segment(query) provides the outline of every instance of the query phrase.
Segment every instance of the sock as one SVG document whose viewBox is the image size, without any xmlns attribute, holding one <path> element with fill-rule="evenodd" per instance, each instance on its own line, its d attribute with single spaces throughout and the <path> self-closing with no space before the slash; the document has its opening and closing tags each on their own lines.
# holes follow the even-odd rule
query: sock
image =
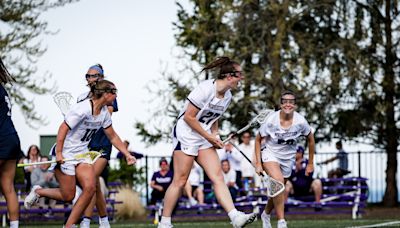
<svg viewBox="0 0 400 228">
<path fill-rule="evenodd" d="M 14 220 L 16 221 L 10 221 L 10 228 L 18 228 L 19 226 L 19 220 Z"/>
<path fill-rule="evenodd" d="M 279 219 L 278 222 L 279 223 L 285 222 L 285 219 Z"/>
<path fill-rule="evenodd" d="M 235 208 L 236 209 L 232 209 L 229 213 L 228 211 L 228 215 L 231 221 L 233 221 L 233 220 L 236 216 L 238 212 L 239 211 Z"/>
<path fill-rule="evenodd" d="M 161 219 L 160 223 L 171 225 L 171 217 L 166 217 L 162 216 Z"/>
<path fill-rule="evenodd" d="M 99 218 L 99 223 L 102 224 L 109 224 L 108 216 L 104 216 Z"/>
<path fill-rule="evenodd" d="M 262 214 L 266 215 L 264 216 L 270 217 L 272 215 L 270 214 L 269 214 L 264 210 Z"/>
</svg>

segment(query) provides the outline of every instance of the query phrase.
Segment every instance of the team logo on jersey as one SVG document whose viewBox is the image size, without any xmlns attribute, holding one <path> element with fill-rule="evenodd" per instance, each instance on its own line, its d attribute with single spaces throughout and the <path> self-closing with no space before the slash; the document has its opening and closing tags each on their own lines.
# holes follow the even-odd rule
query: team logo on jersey
<svg viewBox="0 0 400 228">
<path fill-rule="evenodd" d="M 224 110 L 224 106 L 216 105 L 209 103 L 208 105 L 210 109 L 212 109 L 218 111 L 223 111 Z"/>
</svg>

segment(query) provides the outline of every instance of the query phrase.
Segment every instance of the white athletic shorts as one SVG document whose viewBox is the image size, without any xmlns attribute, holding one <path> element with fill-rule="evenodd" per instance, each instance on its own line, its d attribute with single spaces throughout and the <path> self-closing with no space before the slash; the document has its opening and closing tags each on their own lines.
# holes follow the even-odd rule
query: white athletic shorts
<svg viewBox="0 0 400 228">
<path fill-rule="evenodd" d="M 214 147 L 213 146 L 213 145 L 193 130 L 181 129 L 176 129 L 179 127 L 174 127 L 172 140 L 173 138 L 173 150 L 179 150 L 183 152 L 188 155 L 194 156 L 198 156 L 199 150 L 205 149 Z"/>
<path fill-rule="evenodd" d="M 261 158 L 263 163 L 268 162 L 277 162 L 280 166 L 282 174 L 284 178 L 288 178 L 291 176 L 292 168 L 294 164 L 294 160 L 292 159 L 281 159 L 277 157 L 272 153 L 264 149 L 264 150 L 261 151 Z"/>
</svg>

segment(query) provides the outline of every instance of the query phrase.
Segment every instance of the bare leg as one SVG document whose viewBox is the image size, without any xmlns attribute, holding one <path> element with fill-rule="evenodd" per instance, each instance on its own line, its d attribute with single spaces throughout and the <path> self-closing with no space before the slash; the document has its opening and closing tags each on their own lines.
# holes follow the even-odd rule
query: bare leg
<svg viewBox="0 0 400 228">
<path fill-rule="evenodd" d="M 221 163 L 215 149 L 211 148 L 207 148 L 209 149 L 200 150 L 197 158 L 197 162 L 201 165 L 212 182 L 215 191 L 216 197 L 219 203 L 224 209 L 227 212 L 229 212 L 235 208 L 228 188 L 224 181 L 222 173 Z"/>
<path fill-rule="evenodd" d="M 76 181 L 75 176 L 72 176 L 64 174 L 59 168 L 55 168 L 55 175 L 59 183 L 59 188 L 45 188 L 37 189 L 36 192 L 39 196 L 67 202 L 71 202 L 75 195 L 75 189 Z"/>
<path fill-rule="evenodd" d="M 189 181 L 187 181 L 184 187 L 184 194 L 186 194 L 186 195 L 189 199 L 193 198 L 192 191 L 192 187 Z"/>
<path fill-rule="evenodd" d="M 89 204 L 95 192 L 95 175 L 94 171 L 93 166 L 85 163 L 80 163 L 76 168 L 76 177 L 81 185 L 82 189 L 82 193 L 76 203 L 73 207 L 70 215 L 65 225 L 67 227 L 69 227 L 77 222 L 80 217 L 85 209 Z M 75 185 L 72 187 L 75 188 Z"/>
<path fill-rule="evenodd" d="M 204 194 L 203 190 L 200 186 L 198 187 L 197 188 L 195 192 L 195 194 L 199 203 L 200 204 L 204 204 Z"/>
<path fill-rule="evenodd" d="M 319 203 L 321 199 L 322 191 L 322 183 L 320 179 L 316 179 L 312 181 L 311 188 L 314 193 L 315 198 L 315 202 L 318 202 Z"/>
<path fill-rule="evenodd" d="M 291 181 L 287 181 L 285 185 L 285 192 L 284 190 L 285 196 L 285 202 L 287 202 L 289 195 L 293 193 L 293 183 L 292 185 Z"/>
<path fill-rule="evenodd" d="M 268 203 L 266 207 L 266 214 L 270 214 L 273 208 L 275 207 L 276 213 L 278 220 L 283 219 L 284 219 L 284 202 L 285 198 L 283 193 L 282 193 L 272 199 L 272 201 L 268 198 Z M 267 163 L 263 163 L 263 167 L 267 174 L 273 178 L 283 183 L 285 182 L 284 178 L 281 171 L 280 166 L 277 162 L 265 162 Z"/>
<path fill-rule="evenodd" d="M 19 206 L 17 197 L 14 186 L 14 180 L 16 168 L 16 160 L 0 160 L 0 177 L 1 189 L 6 200 L 8 213 L 9 213 L 10 221 L 15 221 L 19 220 Z"/>
<path fill-rule="evenodd" d="M 191 169 L 194 161 L 194 157 L 185 154 L 181 151 L 174 151 L 173 157 L 174 161 L 173 166 L 174 164 L 174 175 L 173 180 L 166 192 L 164 199 L 164 207 L 162 215 L 165 217 L 171 217 L 174 208 L 178 200 L 182 193 L 182 190 L 186 183 Z"/>
<path fill-rule="evenodd" d="M 98 211 L 99 216 L 102 217 L 107 216 L 106 206 L 106 202 L 104 196 L 101 191 L 99 180 L 99 178 L 102 172 L 107 165 L 107 159 L 103 158 L 99 158 L 95 163 L 93 166 L 96 177 L 96 192 L 91 201 L 89 205 L 85 210 L 84 215 L 86 217 L 91 218 L 93 214 L 93 211 L 95 204 Z"/>
</svg>

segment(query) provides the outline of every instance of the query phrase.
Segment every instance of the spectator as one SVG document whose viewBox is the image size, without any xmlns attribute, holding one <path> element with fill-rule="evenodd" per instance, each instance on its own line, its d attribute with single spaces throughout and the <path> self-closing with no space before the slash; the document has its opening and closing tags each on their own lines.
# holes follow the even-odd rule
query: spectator
<svg viewBox="0 0 400 228">
<path fill-rule="evenodd" d="M 151 196 L 150 205 L 154 205 L 158 202 L 162 201 L 164 199 L 165 193 L 167 189 L 171 183 L 173 178 L 173 172 L 169 170 L 169 166 L 168 161 L 164 158 L 162 158 L 159 163 L 160 167 L 160 171 L 155 172 L 152 177 L 150 185 L 153 190 L 151 194 Z"/>
<path fill-rule="evenodd" d="M 194 162 L 192 168 L 185 186 L 184 191 L 185 195 L 188 197 L 190 205 L 193 206 L 197 204 L 204 205 L 204 194 L 203 190 L 200 186 L 202 169 L 196 162 Z M 198 199 L 196 201 L 195 197 L 196 198 Z"/>
<path fill-rule="evenodd" d="M 41 155 L 39 147 L 36 145 L 31 145 L 28 149 L 27 155 L 26 159 L 24 159 L 23 163 L 27 163 L 40 162 L 41 160 Z M 31 181 L 31 174 L 34 169 L 40 167 L 36 165 L 31 165 L 33 166 L 28 166 L 24 167 L 24 171 L 26 186 L 26 191 L 29 192 L 32 186 Z"/>
<path fill-rule="evenodd" d="M 235 183 L 238 189 L 242 189 L 243 187 L 242 176 L 241 165 L 243 158 L 239 151 L 237 151 L 230 143 L 226 143 L 228 144 L 225 144 L 223 149 L 218 151 L 219 156 L 221 161 L 224 160 L 228 160 L 230 165 L 230 167 L 236 174 L 236 178 Z"/>
<path fill-rule="evenodd" d="M 222 160 L 221 163 L 223 174 L 224 180 L 229 189 L 232 199 L 235 203 L 236 199 L 236 197 L 238 192 L 238 188 L 236 184 L 236 172 L 230 168 L 230 164 L 229 160 Z"/>
<path fill-rule="evenodd" d="M 59 185 L 55 177 L 53 172 L 47 171 L 51 164 L 43 164 L 33 170 L 31 174 L 31 182 L 33 186 L 38 185 L 42 186 L 43 187 L 53 188 L 57 188 Z M 51 213 L 52 207 L 53 209 L 56 204 L 56 200 L 52 199 L 49 199 L 49 202 L 47 206 L 45 202 L 47 200 L 43 197 L 42 196 L 39 200 L 39 208 L 42 209 L 48 208 L 49 212 L 45 214 L 45 216 L 49 216 L 52 212 Z M 44 156 L 42 156 L 40 161 L 49 161 L 48 157 Z"/>
<path fill-rule="evenodd" d="M 296 157 L 295 164 L 292 171 L 291 175 L 286 183 L 285 190 L 285 199 L 287 202 L 288 196 L 301 197 L 308 196 L 313 193 L 315 202 L 317 203 L 315 209 L 319 210 L 321 209 L 320 202 L 321 197 L 322 193 L 322 183 L 320 179 L 313 179 L 313 173 L 311 173 L 307 176 L 305 175 L 306 167 L 308 163 L 308 159 L 304 159 L 304 147 L 298 146 L 296 153 Z"/>
<path fill-rule="evenodd" d="M 340 141 L 336 142 L 336 148 L 338 151 L 337 155 L 318 164 L 327 164 L 336 160 L 339 160 L 339 167 L 328 172 L 328 178 L 340 178 L 349 173 L 351 172 L 348 169 L 348 153 L 343 150 L 342 143 L 343 142 Z"/>
<path fill-rule="evenodd" d="M 255 182 L 255 170 L 252 164 L 246 161 L 242 162 L 241 161 L 241 165 L 242 183 L 243 183 L 245 192 L 248 192 L 250 187 L 253 188 L 255 187 L 254 180 Z M 242 143 L 238 146 L 244 154 L 254 163 L 255 159 L 254 147 L 254 143 L 251 140 L 251 133 L 246 131 L 242 134 L 241 139 Z"/>
</svg>

